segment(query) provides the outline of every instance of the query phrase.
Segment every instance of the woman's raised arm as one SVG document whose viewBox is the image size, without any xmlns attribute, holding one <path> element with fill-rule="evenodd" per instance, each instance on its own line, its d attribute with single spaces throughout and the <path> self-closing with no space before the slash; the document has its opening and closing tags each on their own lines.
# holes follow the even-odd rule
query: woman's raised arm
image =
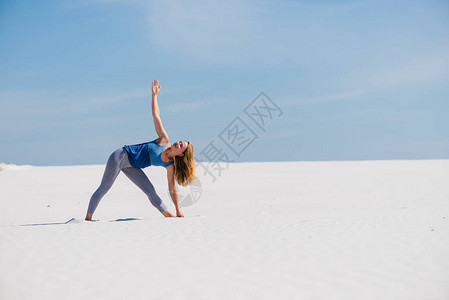
<svg viewBox="0 0 449 300">
<path fill-rule="evenodd" d="M 160 89 L 159 83 L 157 79 L 156 78 L 152 84 L 152 114 L 155 127 L 157 133 L 159 137 L 159 143 L 161 144 L 165 144 L 169 142 L 169 138 L 167 133 L 164 128 L 161 121 L 159 108 L 157 100 L 157 95 Z"/>
</svg>

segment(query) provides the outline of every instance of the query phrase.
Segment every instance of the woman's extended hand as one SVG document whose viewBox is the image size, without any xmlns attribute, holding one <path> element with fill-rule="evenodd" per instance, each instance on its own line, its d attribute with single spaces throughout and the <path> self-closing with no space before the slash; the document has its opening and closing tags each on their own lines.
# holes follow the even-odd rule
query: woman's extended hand
<svg viewBox="0 0 449 300">
<path fill-rule="evenodd" d="M 152 93 L 153 95 L 157 95 L 161 87 L 160 85 L 159 87 L 159 82 L 156 78 L 152 84 Z"/>
</svg>

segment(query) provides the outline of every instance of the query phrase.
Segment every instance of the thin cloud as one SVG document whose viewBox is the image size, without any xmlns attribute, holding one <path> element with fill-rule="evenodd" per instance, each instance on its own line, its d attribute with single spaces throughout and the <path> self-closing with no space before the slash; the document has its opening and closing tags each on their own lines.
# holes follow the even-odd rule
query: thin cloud
<svg viewBox="0 0 449 300">
<path fill-rule="evenodd" d="M 449 46 L 443 46 L 438 48 L 422 53 L 404 58 L 400 61 L 387 67 L 371 69 L 364 73 L 358 73 L 356 78 L 346 77 L 343 75 L 342 85 L 346 86 L 350 89 L 358 86 L 361 89 L 340 93 L 325 94 L 321 96 L 287 101 L 285 105 L 293 105 L 330 102 L 358 98 L 376 92 L 396 87 L 424 84 L 434 82 L 449 80 Z"/>
<path fill-rule="evenodd" d="M 205 98 L 207 99 L 196 100 L 198 101 L 193 101 L 187 100 L 184 102 L 173 103 L 168 105 L 164 105 L 162 109 L 163 109 L 163 113 L 168 115 L 173 114 L 177 114 L 183 112 L 190 111 L 188 112 L 198 111 L 207 107 L 213 106 L 224 102 L 228 100 L 221 98 Z"/>
<path fill-rule="evenodd" d="M 445 81 L 449 81 L 449 45 L 444 45 L 419 53 L 404 53 L 403 57 L 395 60 L 387 61 L 382 61 L 377 67 L 364 70 L 357 70 L 348 75 L 349 72 L 342 73 L 340 77 L 336 79 L 336 86 L 345 87 L 349 90 L 356 88 L 366 94 L 401 87 L 423 85 L 434 82 Z M 341 94 L 343 100 L 346 95 L 351 96 L 353 92 Z M 331 100 L 335 97 L 339 101 L 340 95 L 330 95 Z M 325 101 L 327 96 L 323 96 Z"/>
<path fill-rule="evenodd" d="M 144 89 L 139 89 L 139 90 L 124 92 L 116 93 L 105 96 L 104 96 L 89 98 L 87 100 L 88 103 L 102 104 L 109 103 L 126 101 L 135 100 L 141 99 L 147 97 L 151 97 L 151 95 L 149 91 Z"/>
<path fill-rule="evenodd" d="M 285 105 L 292 106 L 304 104 L 308 104 L 321 103 L 332 102 L 336 101 L 352 99 L 356 98 L 361 97 L 366 94 L 366 91 L 360 90 L 355 90 L 357 91 L 353 91 L 342 93 L 340 93 L 328 94 L 316 97 L 310 97 L 302 99 L 293 100 L 287 101 L 286 100 Z"/>
<path fill-rule="evenodd" d="M 435 49 L 419 54 L 408 57 L 389 67 L 372 71 L 364 77 L 371 87 L 375 89 L 419 84 L 449 79 L 449 46 L 448 46 Z"/>
<path fill-rule="evenodd" d="M 235 53 L 237 47 L 247 43 L 245 38 L 250 30 L 248 20 L 250 7 L 244 2 L 240 1 L 223 1 L 219 2 L 211 1 L 162 1 L 160 2 L 153 2 L 149 5 L 148 12 L 148 21 L 152 39 L 154 43 L 172 51 L 178 52 L 189 57 L 202 61 L 229 61 L 232 53 Z M 225 57 L 216 55 L 224 51 L 229 52 Z"/>
<path fill-rule="evenodd" d="M 130 101 L 143 99 L 147 97 L 151 98 L 151 92 L 141 89 L 132 91 L 112 93 L 104 96 L 74 96 L 61 93 L 49 92 L 32 92 L 10 91 L 4 91 L 0 92 L 0 102 L 2 105 L 2 110 L 15 116 L 19 111 L 22 116 L 40 117 L 60 114 L 67 112 L 74 112 L 91 110 L 97 107 L 120 102 Z"/>
<path fill-rule="evenodd" d="M 334 24 L 330 21 L 325 22 L 328 16 L 347 12 L 358 8 L 366 2 L 319 5 L 272 1 L 239 1 L 235 0 L 225 1 L 182 1 L 158 1 L 150 2 L 148 9 L 148 19 L 151 41 L 155 44 L 178 55 L 184 56 L 206 64 L 234 65 L 277 64 L 281 61 L 285 64 L 289 65 L 293 62 L 307 61 L 309 53 L 319 51 L 323 52 L 328 41 L 316 32 L 316 28 L 333 28 Z"/>
</svg>

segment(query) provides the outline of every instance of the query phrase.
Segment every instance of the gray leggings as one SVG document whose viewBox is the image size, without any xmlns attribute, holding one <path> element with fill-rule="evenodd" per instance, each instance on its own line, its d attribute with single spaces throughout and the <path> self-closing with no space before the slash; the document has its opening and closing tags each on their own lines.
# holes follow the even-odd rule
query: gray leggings
<svg viewBox="0 0 449 300">
<path fill-rule="evenodd" d="M 112 186 L 116 178 L 121 171 L 145 193 L 149 199 L 152 205 L 156 207 L 161 212 L 162 212 L 168 209 L 157 194 L 152 184 L 142 170 L 142 169 L 131 166 L 128 159 L 128 155 L 125 149 L 121 148 L 111 154 L 106 165 L 105 171 L 99 188 L 95 191 L 90 200 L 88 209 L 88 213 L 93 214 L 97 207 L 100 201 Z"/>
</svg>

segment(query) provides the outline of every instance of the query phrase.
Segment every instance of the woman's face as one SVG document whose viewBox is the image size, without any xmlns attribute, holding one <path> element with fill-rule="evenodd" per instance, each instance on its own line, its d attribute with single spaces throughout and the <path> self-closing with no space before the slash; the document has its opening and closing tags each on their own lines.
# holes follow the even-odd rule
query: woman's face
<svg viewBox="0 0 449 300">
<path fill-rule="evenodd" d="M 174 155 L 180 156 L 184 156 L 183 152 L 187 149 L 189 141 L 179 141 L 172 144 L 172 151 Z"/>
</svg>

